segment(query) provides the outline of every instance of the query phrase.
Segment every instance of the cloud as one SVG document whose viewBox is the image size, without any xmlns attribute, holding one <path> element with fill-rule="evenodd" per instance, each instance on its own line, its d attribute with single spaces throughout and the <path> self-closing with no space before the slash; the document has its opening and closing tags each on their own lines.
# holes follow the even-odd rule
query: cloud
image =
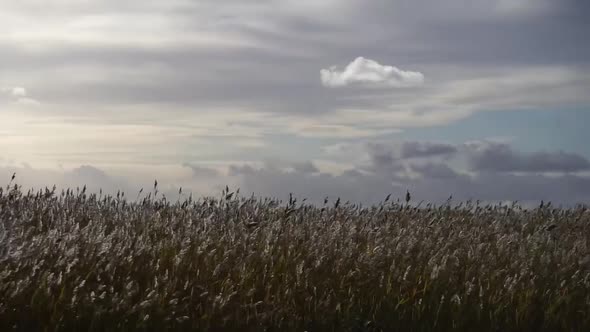
<svg viewBox="0 0 590 332">
<path fill-rule="evenodd" d="M 2 92 L 0 98 L 0 149 L 6 157 L 48 167 L 62 162 L 67 168 L 85 164 L 101 168 L 122 164 L 137 168 L 149 165 L 207 165 L 212 162 L 260 161 L 272 156 L 291 158 L 295 150 L 299 161 L 314 160 L 314 166 L 325 171 L 317 160 L 324 157 L 345 167 L 354 163 L 360 154 L 382 166 L 379 174 L 400 173 L 408 167 L 401 148 L 389 152 L 346 151 L 338 157 L 321 153 L 320 147 L 341 142 L 393 139 L 401 128 L 411 138 L 427 130 L 411 128 L 440 127 L 465 120 L 477 112 L 554 109 L 558 122 L 564 108 L 585 107 L 590 104 L 590 45 L 587 41 L 587 0 L 518 0 L 518 9 L 504 0 L 473 0 L 467 7 L 464 0 L 432 1 L 379 0 L 305 1 L 228 1 L 222 6 L 211 0 L 194 1 L 172 0 L 161 2 L 133 0 L 58 0 L 49 7 L 41 1 L 3 1 L 0 14 L 1 86 L 26 86 L 25 93 Z M 416 89 L 393 88 L 408 85 L 406 69 L 428 74 L 428 83 Z M 581 133 L 562 139 L 562 147 L 580 150 L 578 142 L 589 135 Z M 433 162 L 421 145 L 405 155 L 425 154 L 410 162 Z M 322 68 L 327 83 L 341 88 L 318 88 L 318 71 Z M 349 171 L 365 175 L 370 169 L 364 165 Z M 469 131 L 476 136 L 480 128 L 459 127 L 457 131 Z M 203 180 L 184 166 L 181 174 Z M 22 104 L 34 104 L 35 97 L 44 102 L 35 109 Z M 442 140 L 456 135 L 441 130 Z M 434 167 L 413 172 L 437 173 Z M 459 154 L 433 155 L 438 160 Z M 351 90 L 353 86 L 385 88 Z M 537 3 L 551 4 L 538 11 Z M 354 60 L 360 53 L 369 57 Z"/>
<path fill-rule="evenodd" d="M 319 170 L 312 162 L 308 161 L 304 162 L 300 162 L 294 163 L 292 167 L 296 172 L 309 174 L 310 173 L 314 173 L 319 172 Z"/>
<path fill-rule="evenodd" d="M 451 155 L 457 152 L 457 148 L 450 144 L 439 143 L 429 142 L 403 142 L 401 149 L 401 156 L 404 158 L 417 158 L 424 157 L 441 156 L 446 156 Z"/>
<path fill-rule="evenodd" d="M 243 195 L 255 194 L 266 197 L 287 198 L 289 193 L 308 198 L 310 202 L 321 203 L 325 196 L 369 204 L 378 202 L 390 193 L 401 198 L 408 188 L 416 201 L 443 202 L 451 195 L 458 201 L 472 199 L 494 202 L 515 200 L 536 203 L 542 200 L 566 204 L 586 202 L 590 199 L 590 176 L 566 172 L 562 162 L 541 167 L 529 163 L 526 167 L 520 164 L 509 169 L 527 170 L 522 172 L 491 171 L 484 169 L 465 171 L 452 160 L 399 159 L 396 154 L 395 146 L 382 143 L 363 144 L 368 159 L 361 158 L 343 171 L 334 171 L 318 166 L 323 164 L 310 161 L 287 162 L 281 161 L 260 163 L 236 162 L 224 165 L 227 172 L 218 171 L 224 167 L 217 165 L 200 166 L 180 165 L 174 168 L 165 167 L 160 169 L 160 176 L 152 168 L 139 171 L 132 167 L 125 172 L 117 169 L 106 170 L 89 164 L 64 170 L 34 168 L 30 166 L 0 166 L 0 178 L 8 182 L 13 172 L 17 172 L 17 182 L 27 188 L 33 187 L 38 188 L 55 184 L 60 188 L 88 185 L 89 190 L 95 192 L 102 188 L 103 192 L 112 193 L 120 189 L 133 196 L 141 187 L 150 188 L 154 178 L 158 179 L 160 190 L 172 199 L 179 197 L 178 188 L 182 187 L 185 194 L 191 192 L 198 196 L 219 194 L 226 184 L 233 188 L 239 188 Z M 469 158 L 489 149 L 484 143 L 457 145 L 456 155 Z M 534 156 L 560 156 L 560 153 L 521 153 L 509 147 L 511 160 L 531 160 L 538 161 L 542 159 Z M 544 174 L 535 170 L 558 169 L 565 171 L 560 174 Z"/>
<path fill-rule="evenodd" d="M 44 102 L 59 105 L 51 113 L 68 111 L 78 117 L 92 117 L 108 108 L 137 106 L 158 111 L 152 120 L 157 123 L 183 112 L 204 113 L 214 107 L 267 112 L 279 119 L 286 114 L 298 116 L 296 121 L 282 122 L 271 130 L 282 133 L 294 123 L 314 122 L 296 128 L 293 135 L 318 138 L 337 137 L 363 137 L 383 135 L 384 131 L 374 127 L 437 126 L 465 118 L 477 111 L 552 106 L 558 103 L 587 100 L 588 80 L 579 82 L 579 77 L 589 77 L 582 66 L 590 58 L 582 23 L 574 22 L 556 14 L 558 10 L 537 17 L 507 18 L 490 9 L 497 5 L 478 0 L 468 7 L 458 0 L 451 0 L 443 4 L 401 1 L 321 1 L 317 4 L 285 4 L 281 1 L 244 2 L 232 0 L 222 7 L 209 0 L 199 1 L 171 0 L 161 4 L 141 5 L 139 1 L 85 1 L 81 4 L 64 0 L 53 5 L 47 16 L 38 1 L 17 2 L 4 6 L 0 19 L 0 48 L 3 52 L 3 79 L 21 84 L 42 95 Z M 420 89 L 360 89 L 351 94 L 349 89 L 319 89 L 313 83 L 319 69 L 327 67 L 326 59 L 345 65 L 359 54 L 359 50 L 371 58 L 405 69 L 416 69 L 428 73 L 429 83 Z M 352 82 L 348 85 L 383 85 L 393 79 L 373 74 L 384 83 Z M 560 71 L 572 71 L 571 79 L 564 80 L 552 69 L 557 66 Z M 520 78 L 526 68 L 542 77 Z M 564 0 L 554 7 L 574 7 L 571 0 Z M 333 123 L 350 114 L 351 123 Z M 344 74 L 346 69 L 327 70 L 329 74 Z M 348 110 L 358 110 L 353 119 Z M 157 25 L 158 35 L 152 32 Z"/>
<path fill-rule="evenodd" d="M 380 174 L 406 174 L 408 170 L 420 173 L 433 171 L 439 174 L 448 171 L 441 168 L 443 166 L 447 167 L 446 164 L 437 163 L 442 156 L 442 161 L 448 161 L 457 156 L 460 148 L 455 145 L 444 143 L 425 141 L 414 141 L 390 142 L 384 141 L 372 142 L 370 141 L 363 144 L 346 144 L 342 143 L 334 145 L 328 146 L 327 150 L 336 156 L 343 154 L 349 157 L 348 152 L 358 155 L 363 155 L 366 157 L 359 161 L 365 164 L 359 168 L 365 171 L 368 171 Z"/>
<path fill-rule="evenodd" d="M 390 175 L 404 170 L 403 164 L 397 155 L 396 155 L 391 147 L 385 144 L 379 143 L 368 143 L 366 146 L 367 153 L 369 158 L 370 165 L 362 169 L 370 171 L 380 174 L 385 174 Z"/>
<path fill-rule="evenodd" d="M 11 95 L 15 97 L 26 97 L 27 95 L 26 89 L 22 87 L 13 87 L 10 91 Z"/>
<path fill-rule="evenodd" d="M 232 176 L 247 175 L 251 175 L 256 173 L 257 171 L 255 168 L 250 165 L 230 165 L 228 169 L 228 175 Z"/>
<path fill-rule="evenodd" d="M 562 151 L 554 152 L 537 152 L 529 154 L 519 154 L 512 149 L 508 144 L 502 143 L 471 144 L 475 149 L 469 153 L 469 158 L 472 170 L 480 171 L 503 172 L 576 172 L 590 170 L 590 161 L 584 157 L 577 154 Z"/>
<path fill-rule="evenodd" d="M 401 197 L 408 188 L 416 199 L 430 202 L 443 202 L 452 194 L 456 202 L 470 199 L 491 202 L 518 200 L 523 203 L 538 204 L 539 200 L 551 201 L 562 204 L 572 204 L 584 202 L 590 199 L 590 177 L 582 175 L 563 174 L 555 176 L 545 175 L 533 171 L 548 168 L 530 165 L 526 172 L 519 174 L 486 171 L 464 172 L 450 162 L 435 162 L 417 163 L 397 158 L 393 147 L 382 143 L 364 144 L 369 157 L 368 164 L 360 164 L 338 174 L 328 173 L 321 170 L 315 173 L 294 173 L 271 167 L 264 166 L 255 170 L 246 165 L 238 175 L 239 185 L 244 193 L 254 193 L 284 198 L 288 192 L 292 192 L 313 202 L 320 202 L 326 196 L 333 198 L 339 197 L 356 202 L 371 203 L 380 202 L 388 193 L 393 193 L 395 197 Z M 463 149 L 464 145 L 457 145 L 455 154 L 469 154 L 474 152 Z M 525 159 L 530 155 L 512 150 L 514 159 Z M 403 170 L 407 168 L 419 176 L 412 176 Z M 543 153 L 534 153 L 535 157 Z M 236 164 L 235 169 L 241 168 Z"/>
<path fill-rule="evenodd" d="M 38 106 L 40 105 L 39 101 L 29 97 L 27 90 L 23 87 L 11 87 L 9 88 L 5 87 L 0 88 L 0 93 L 1 93 L 9 97 L 11 101 L 19 105 L 28 106 Z"/>
<path fill-rule="evenodd" d="M 382 200 L 390 193 L 395 197 L 402 198 L 407 188 L 411 191 L 416 202 L 422 200 L 427 202 L 442 203 L 452 194 L 455 202 L 471 199 L 492 202 L 517 200 L 524 203 L 538 204 L 542 200 L 569 205 L 586 202 L 590 197 L 590 177 L 570 175 L 552 177 L 535 174 L 519 175 L 500 173 L 484 173 L 472 176 L 459 174 L 446 165 L 428 164 L 414 167 L 414 171 L 420 172 L 420 177 L 414 178 L 391 174 L 368 173 L 363 170 L 351 169 L 339 175 L 323 173 L 313 174 L 291 173 L 274 169 L 261 168 L 254 172 L 241 174 L 236 185 L 240 188 L 242 193 L 274 197 L 285 199 L 291 191 L 298 197 L 306 197 L 310 202 L 321 203 L 324 197 L 328 196 L 333 200 L 340 196 L 345 201 L 359 202 L 367 204 L 376 203 Z"/>
<path fill-rule="evenodd" d="M 235 180 L 230 177 L 225 177 L 220 174 L 216 176 L 194 176 L 192 172 L 188 173 L 182 171 L 187 168 L 180 165 L 176 167 L 166 167 L 158 170 L 157 167 L 133 167 L 128 169 L 120 168 L 112 168 L 106 169 L 90 165 L 83 165 L 71 168 L 57 168 L 34 167 L 27 164 L 16 164 L 13 162 L 0 165 L 0 184 L 9 182 L 12 174 L 16 173 L 15 183 L 22 186 L 23 190 L 49 188 L 55 185 L 58 190 L 69 188 L 73 189 L 87 186 L 88 193 L 97 193 L 101 191 L 106 194 L 115 194 L 119 191 L 123 191 L 129 199 L 134 200 L 140 189 L 145 187 L 144 195 L 153 187 L 154 179 L 158 180 L 158 189 L 160 193 L 165 195 L 171 199 L 177 199 L 180 186 L 186 195 L 191 193 L 197 197 L 219 194 L 226 184 L 234 187 Z"/>
<path fill-rule="evenodd" d="M 438 163 L 429 163 L 419 165 L 421 164 L 412 165 L 411 168 L 414 171 L 420 174 L 423 178 L 446 179 L 450 179 L 458 177 L 459 175 L 458 173 L 446 164 Z"/>
<path fill-rule="evenodd" d="M 221 174 L 218 170 L 211 168 L 194 165 L 186 163 L 185 162 L 182 166 L 190 168 L 194 177 L 198 177 L 211 178 L 219 177 Z"/>
<path fill-rule="evenodd" d="M 104 171 L 96 167 L 88 165 L 83 165 L 70 169 L 35 168 L 25 163 L 21 165 L 8 165 L 0 166 L 0 182 L 8 183 L 13 173 L 16 173 L 16 183 L 22 186 L 25 191 L 31 189 L 50 188 L 55 185 L 58 189 L 73 188 L 87 186 L 90 192 L 97 192 L 101 189 L 106 193 L 116 193 L 117 190 L 122 190 L 127 192 L 135 190 L 126 178 L 119 176 L 111 176 Z"/>
<path fill-rule="evenodd" d="M 267 160 L 256 167 L 250 164 L 233 164 L 229 165 L 227 174 L 230 176 L 246 176 L 253 175 L 261 171 L 285 172 L 289 173 L 310 174 L 319 173 L 320 171 L 312 161 L 285 162 L 277 159 Z"/>
<path fill-rule="evenodd" d="M 0 87 L 0 92 L 8 96 L 15 98 L 20 98 L 25 97 L 27 96 L 27 92 L 25 88 L 21 87 Z"/>
<path fill-rule="evenodd" d="M 114 191 L 119 186 L 126 186 L 122 180 L 122 179 L 113 178 L 108 175 L 102 170 L 96 167 L 88 165 L 81 165 L 81 166 L 65 172 L 63 182 L 59 185 L 64 186 L 69 184 L 86 185 L 95 189 L 102 188 L 108 191 Z"/>
<path fill-rule="evenodd" d="M 328 69 L 321 69 L 320 73 L 321 81 L 324 86 L 333 88 L 351 85 L 355 85 L 371 87 L 394 87 L 394 88 L 418 86 L 424 84 L 424 76 L 421 72 L 405 71 L 393 66 L 382 65 L 374 60 L 358 57 L 347 65 L 343 71 L 339 71 L 335 66 Z"/>
</svg>

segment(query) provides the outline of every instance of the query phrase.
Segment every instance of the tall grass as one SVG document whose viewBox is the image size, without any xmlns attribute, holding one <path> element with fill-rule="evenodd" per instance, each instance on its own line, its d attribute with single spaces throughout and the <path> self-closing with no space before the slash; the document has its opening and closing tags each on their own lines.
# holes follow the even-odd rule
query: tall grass
<svg viewBox="0 0 590 332">
<path fill-rule="evenodd" d="M 132 203 L 122 195 L 106 196 L 86 193 L 84 189 L 58 191 L 48 189 L 24 193 L 18 185 L 0 188 L 0 331 L 21 330 L 141 330 L 362 331 L 560 331 L 590 331 L 590 213 L 584 206 L 563 210 L 546 205 L 529 211 L 517 206 L 466 204 L 417 207 L 389 200 L 367 207 L 340 202 L 314 206 L 291 199 L 287 202 L 250 197 L 224 191 L 220 198 L 187 199 L 172 202 L 155 191 Z"/>
</svg>

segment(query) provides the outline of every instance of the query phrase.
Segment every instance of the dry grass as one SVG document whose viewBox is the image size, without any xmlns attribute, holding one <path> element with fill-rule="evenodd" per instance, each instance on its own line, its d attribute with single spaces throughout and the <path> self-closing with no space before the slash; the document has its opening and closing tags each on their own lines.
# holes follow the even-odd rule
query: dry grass
<svg viewBox="0 0 590 332">
<path fill-rule="evenodd" d="M 419 209 L 403 203 L 386 201 L 376 206 L 365 207 L 337 202 L 318 207 L 299 203 L 242 197 L 225 191 L 220 199 L 209 198 L 171 202 L 155 192 L 133 204 L 121 195 L 115 197 L 86 194 L 84 190 L 24 192 L 16 185 L 0 190 L 0 330 L 180 330 L 365 331 L 430 331 L 441 330 L 488 331 L 590 331 L 590 214 L 585 207 L 564 210 L 546 206 L 527 211 L 517 206 L 481 206 L 470 201 L 459 207 L 426 205 Z"/>
</svg>

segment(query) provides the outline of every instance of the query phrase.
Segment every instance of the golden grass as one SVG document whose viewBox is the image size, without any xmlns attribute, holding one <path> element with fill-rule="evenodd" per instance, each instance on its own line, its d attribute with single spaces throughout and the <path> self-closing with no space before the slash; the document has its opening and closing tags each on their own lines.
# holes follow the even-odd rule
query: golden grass
<svg viewBox="0 0 590 332">
<path fill-rule="evenodd" d="M 156 193 L 134 203 L 119 194 L 114 197 L 88 194 L 83 190 L 24 192 L 17 185 L 0 190 L 0 331 L 21 330 L 141 330 L 362 331 L 590 331 L 590 214 L 585 207 L 559 210 L 548 205 L 529 211 L 517 206 L 489 205 L 467 202 L 459 207 L 427 205 L 421 208 L 389 200 L 370 207 L 341 203 L 318 206 L 267 199 L 247 198 L 225 191 L 221 197 L 171 202 Z"/>
</svg>

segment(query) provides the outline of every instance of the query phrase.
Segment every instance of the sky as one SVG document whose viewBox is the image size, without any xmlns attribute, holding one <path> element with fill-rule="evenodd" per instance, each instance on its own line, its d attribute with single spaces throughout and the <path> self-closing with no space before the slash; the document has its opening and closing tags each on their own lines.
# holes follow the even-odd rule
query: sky
<svg viewBox="0 0 590 332">
<path fill-rule="evenodd" d="M 538 202 L 546 199 L 563 205 L 590 202 L 590 135 L 585 126 L 590 122 L 590 20 L 590 3 L 585 0 L 371 0 L 256 0 L 166 0 L 0 0 L 0 182 L 8 183 L 14 171 L 24 188 L 87 186 L 94 191 L 137 193 L 141 187 L 150 188 L 157 178 L 161 191 L 176 199 L 179 187 L 196 195 L 217 195 L 224 187 L 239 188 L 242 193 L 285 198 L 290 193 L 314 201 L 338 197 L 355 202 L 376 203 L 389 194 L 401 198 L 408 189 L 416 200 L 444 201 L 451 195 L 457 200 Z"/>
</svg>

